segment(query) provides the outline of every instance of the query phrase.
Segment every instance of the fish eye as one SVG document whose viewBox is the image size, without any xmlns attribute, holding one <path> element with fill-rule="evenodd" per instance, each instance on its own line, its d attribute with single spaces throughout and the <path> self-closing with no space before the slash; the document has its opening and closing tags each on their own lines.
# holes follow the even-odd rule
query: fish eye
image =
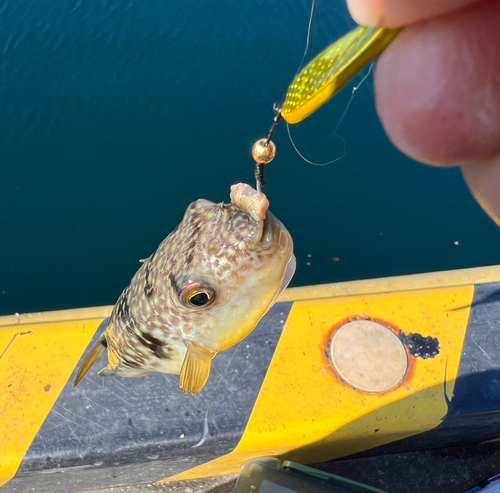
<svg viewBox="0 0 500 493">
<path fill-rule="evenodd" d="M 190 282 L 182 290 L 180 298 L 184 306 L 192 308 L 201 308 L 209 305 L 215 300 L 215 290 L 207 284 L 195 282 Z"/>
</svg>

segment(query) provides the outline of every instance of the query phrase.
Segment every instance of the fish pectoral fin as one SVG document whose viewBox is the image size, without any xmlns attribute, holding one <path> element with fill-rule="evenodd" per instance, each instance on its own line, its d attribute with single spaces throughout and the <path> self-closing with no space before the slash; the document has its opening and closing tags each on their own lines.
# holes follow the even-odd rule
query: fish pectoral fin
<svg viewBox="0 0 500 493">
<path fill-rule="evenodd" d="M 187 393 L 195 394 L 200 392 L 205 385 L 210 374 L 212 357 L 216 354 L 197 343 L 192 341 L 186 341 L 187 351 L 182 366 L 180 374 L 179 386 Z"/>
<path fill-rule="evenodd" d="M 106 339 L 103 333 L 85 358 L 77 373 L 74 383 L 75 388 L 85 375 L 95 363 L 107 347 Z"/>
<path fill-rule="evenodd" d="M 116 374 L 116 370 L 109 367 L 109 364 L 108 367 L 105 368 L 99 371 L 98 374 L 99 376 L 104 377 L 112 376 Z"/>
</svg>

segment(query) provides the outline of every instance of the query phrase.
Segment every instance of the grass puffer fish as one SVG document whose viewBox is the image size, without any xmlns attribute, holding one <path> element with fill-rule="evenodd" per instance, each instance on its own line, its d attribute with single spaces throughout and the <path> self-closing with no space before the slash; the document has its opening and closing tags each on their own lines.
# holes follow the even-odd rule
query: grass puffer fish
<svg viewBox="0 0 500 493">
<path fill-rule="evenodd" d="M 98 374 L 137 377 L 153 372 L 180 374 L 179 386 L 187 393 L 199 393 L 209 377 L 212 358 L 220 351 L 226 350 L 240 341 L 252 331 L 290 281 L 295 271 L 295 258 L 293 254 L 293 240 L 284 225 L 270 213 L 267 197 L 245 183 L 231 186 L 231 204 L 217 203 L 201 199 L 190 204 L 182 221 L 149 258 L 145 260 L 115 304 L 106 329 L 82 363 L 75 380 L 75 387 L 107 347 L 109 365 Z"/>
</svg>

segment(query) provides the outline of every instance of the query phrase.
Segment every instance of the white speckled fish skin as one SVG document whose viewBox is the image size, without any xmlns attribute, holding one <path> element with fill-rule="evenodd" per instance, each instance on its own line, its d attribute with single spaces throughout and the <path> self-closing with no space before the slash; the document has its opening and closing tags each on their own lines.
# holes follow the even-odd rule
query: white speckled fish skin
<svg viewBox="0 0 500 493">
<path fill-rule="evenodd" d="M 198 348 L 211 359 L 218 352 L 229 348 L 245 337 L 256 325 L 291 279 L 295 265 L 292 237 L 282 223 L 266 210 L 261 213 L 265 220 L 257 220 L 250 213 L 235 204 L 214 203 L 200 198 L 189 206 L 181 223 L 159 246 L 155 253 L 145 260 L 117 301 L 101 344 L 108 349 L 109 366 L 100 373 L 132 377 L 154 372 L 179 374 L 186 356 L 187 347 Z M 194 285 L 209 286 L 214 294 L 210 304 L 206 306 L 190 306 L 183 297 L 187 287 Z M 77 383 L 93 362 L 92 361 L 77 379 Z M 244 185 L 251 193 L 258 194 L 250 186 Z M 196 392 L 202 388 L 187 391 Z"/>
</svg>

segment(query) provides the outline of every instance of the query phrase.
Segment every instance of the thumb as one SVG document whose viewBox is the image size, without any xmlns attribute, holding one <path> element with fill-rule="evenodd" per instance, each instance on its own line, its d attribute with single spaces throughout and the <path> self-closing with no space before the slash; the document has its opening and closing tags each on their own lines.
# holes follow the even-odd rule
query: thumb
<svg viewBox="0 0 500 493">
<path fill-rule="evenodd" d="M 352 17 L 358 24 L 365 25 L 379 25 L 387 27 L 398 27 L 436 16 L 459 9 L 478 0 L 347 0 L 347 5 Z"/>
</svg>

